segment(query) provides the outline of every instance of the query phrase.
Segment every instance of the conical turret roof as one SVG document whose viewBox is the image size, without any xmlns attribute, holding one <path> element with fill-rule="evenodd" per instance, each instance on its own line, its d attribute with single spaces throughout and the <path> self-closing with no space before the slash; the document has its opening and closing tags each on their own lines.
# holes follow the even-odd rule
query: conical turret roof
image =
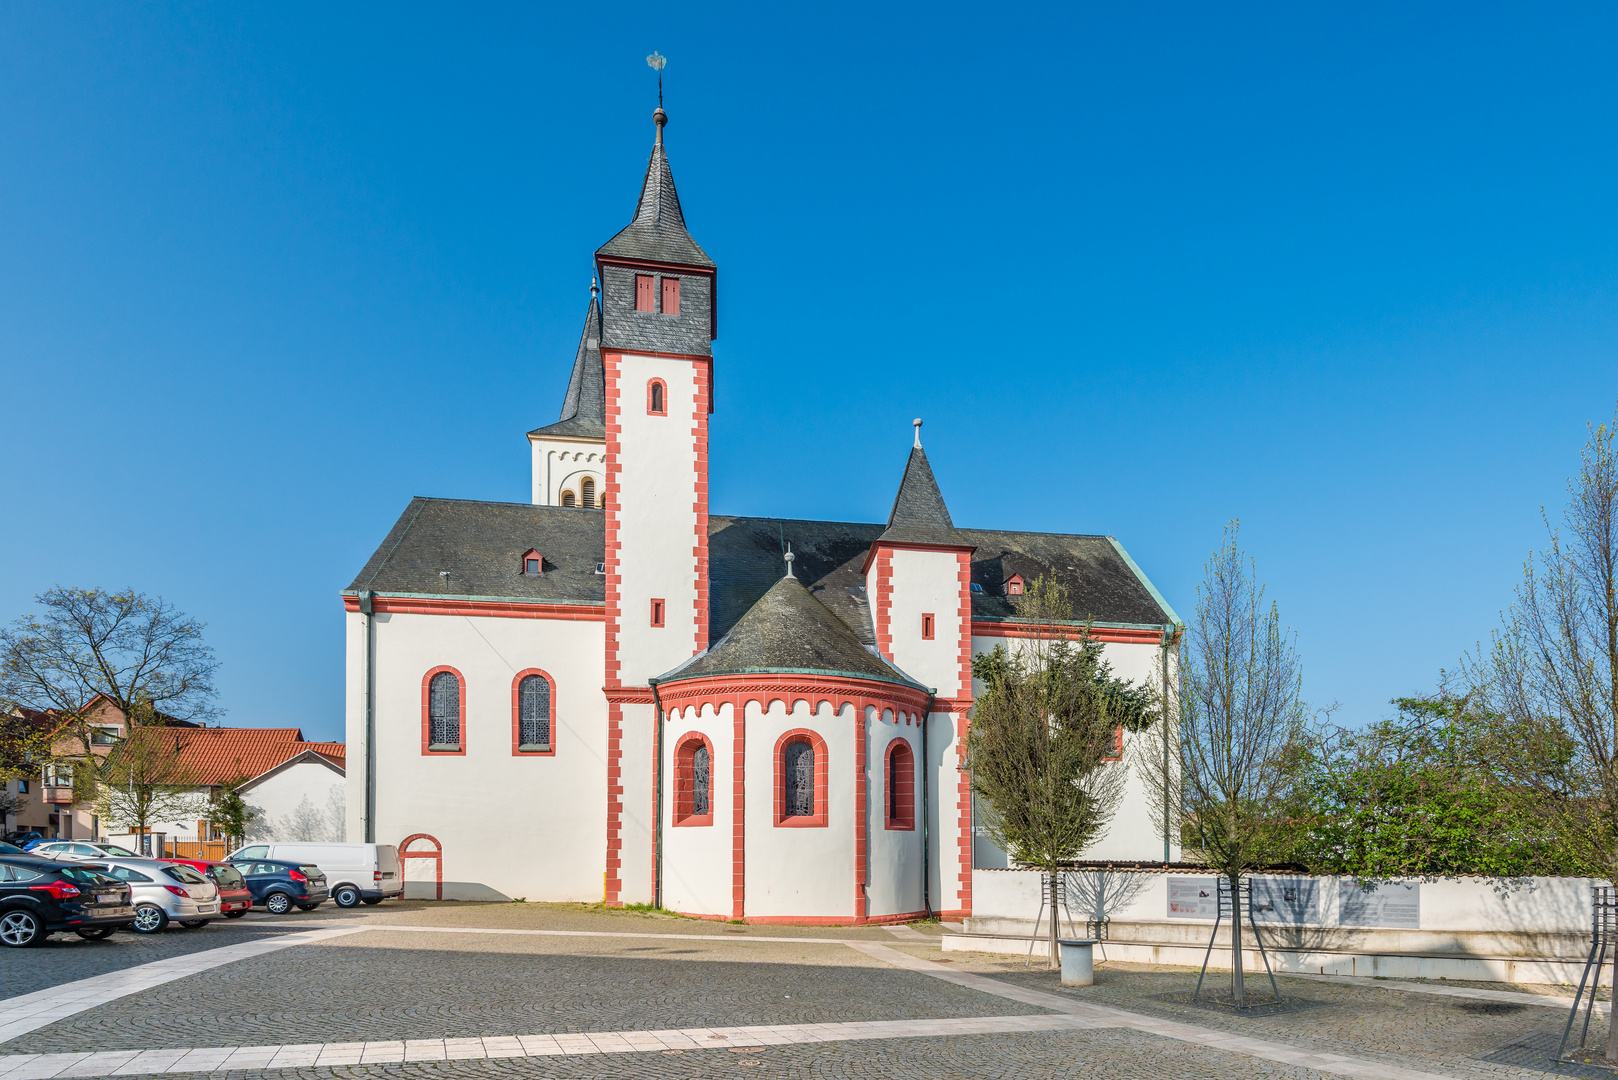
<svg viewBox="0 0 1618 1080">
<path fill-rule="evenodd" d="M 813 673 L 883 681 L 927 689 L 862 644 L 852 630 L 813 595 L 797 578 L 788 575 L 776 583 L 717 643 L 659 679 L 659 683 L 723 674 L 778 673 L 786 674 Z"/>
<path fill-rule="evenodd" d="M 554 435 L 605 439 L 605 411 L 604 368 L 600 350 L 602 328 L 600 308 L 593 290 L 559 421 L 532 431 L 532 435 Z"/>
<path fill-rule="evenodd" d="M 936 544 L 969 547 L 973 546 L 956 531 L 925 453 L 919 442 L 913 447 L 885 530 L 877 542 L 883 541 Z"/>
<path fill-rule="evenodd" d="M 623 259 L 713 269 L 715 264 L 694 240 L 687 230 L 663 141 L 663 128 L 667 118 L 661 107 L 654 114 L 657 134 L 633 221 L 596 252 L 597 259 Z"/>
</svg>

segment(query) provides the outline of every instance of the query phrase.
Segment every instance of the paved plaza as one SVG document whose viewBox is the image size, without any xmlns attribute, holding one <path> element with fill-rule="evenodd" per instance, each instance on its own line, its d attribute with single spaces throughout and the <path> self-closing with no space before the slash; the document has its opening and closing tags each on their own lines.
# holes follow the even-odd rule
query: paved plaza
<svg viewBox="0 0 1618 1080">
<path fill-rule="evenodd" d="M 279 918 L 261 915 L 200 930 L 93 942 L 57 937 L 41 948 L 0 953 L 0 1080 L 115 1075 L 672 1078 L 1023 1077 L 1543 1077 L 1565 1013 L 1557 990 L 1283 976 L 1284 1005 L 1242 1014 L 1189 1002 L 1194 971 L 1103 963 L 1093 988 L 1063 989 L 1054 975 L 1013 958 L 941 951 L 938 925 L 895 928 L 755 927 L 559 905 L 399 903 L 349 913 L 333 909 Z M 1609 1075 L 1589 1069 L 1565 1069 L 1562 1075 Z"/>
</svg>

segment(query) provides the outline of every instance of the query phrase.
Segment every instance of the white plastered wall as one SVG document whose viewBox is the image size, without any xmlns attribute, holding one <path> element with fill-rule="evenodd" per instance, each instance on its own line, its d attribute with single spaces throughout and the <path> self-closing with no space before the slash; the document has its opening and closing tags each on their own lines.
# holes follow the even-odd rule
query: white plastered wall
<svg viewBox="0 0 1618 1080">
<path fill-rule="evenodd" d="M 663 755 L 664 797 L 663 822 L 663 906 L 671 910 L 691 914 L 717 915 L 727 919 L 732 915 L 734 791 L 734 741 L 733 706 L 724 704 L 716 715 L 711 705 L 703 706 L 700 714 L 691 706 L 666 719 Z M 674 826 L 674 759 L 680 740 L 690 732 L 706 736 L 711 747 L 710 776 L 711 826 Z"/>
<path fill-rule="evenodd" d="M 430 834 L 443 845 L 445 897 L 465 899 L 527 898 L 531 900 L 591 902 L 601 900 L 605 845 L 605 701 L 602 695 L 604 643 L 603 623 L 594 621 L 381 613 L 376 616 L 377 843 L 397 844 L 416 832 Z M 464 755 L 422 754 L 422 681 L 426 672 L 442 664 L 458 669 L 464 678 Z M 511 685 L 516 672 L 534 667 L 554 678 L 553 756 L 512 754 Z M 349 625 L 362 647 L 351 650 L 349 736 L 350 820 L 364 799 L 364 720 L 362 671 L 354 663 L 363 656 L 363 627 L 356 615 Z M 413 861 L 407 876 L 416 880 L 431 863 Z"/>
<path fill-rule="evenodd" d="M 532 459 L 532 502 L 537 505 L 562 506 L 561 493 L 570 489 L 577 498 L 581 497 L 581 482 L 587 476 L 594 480 L 598 500 L 604 491 L 606 450 L 604 441 L 557 439 L 530 436 Z M 581 500 L 574 505 L 583 506 Z"/>
<path fill-rule="evenodd" d="M 654 849 L 653 842 L 655 786 L 655 708 L 653 704 L 621 704 L 622 724 L 620 738 L 621 753 L 620 764 L 623 786 L 619 832 L 620 846 L 620 900 L 625 903 L 650 903 L 654 898 Z"/>
<path fill-rule="evenodd" d="M 903 549 L 893 549 L 887 554 L 891 564 L 889 631 L 892 643 L 890 659 L 907 674 L 944 696 L 953 697 L 961 690 L 960 653 L 962 640 L 971 632 L 961 621 L 960 558 L 958 552 Z M 924 613 L 934 615 L 934 635 L 930 641 L 922 638 Z M 868 596 L 874 593 L 876 580 L 868 574 L 867 585 Z"/>
<path fill-rule="evenodd" d="M 798 700 L 789 713 L 778 700 L 766 714 L 753 701 L 746 704 L 745 783 L 745 914 L 750 917 L 833 917 L 852 919 L 854 912 L 855 827 L 855 713 L 852 705 L 834 714 L 829 705 L 814 714 L 806 701 Z M 775 744 L 783 734 L 798 727 L 814 731 L 825 741 L 827 756 L 827 827 L 776 827 L 774 820 Z"/>
<path fill-rule="evenodd" d="M 961 835 L 971 830 L 972 822 L 970 803 L 962 807 L 960 758 L 963 750 L 958 734 L 960 725 L 956 714 L 934 712 L 928 718 L 929 813 L 931 817 L 929 844 L 929 877 L 932 906 L 936 911 L 961 911 L 967 907 L 971 882 L 972 858 L 962 854 Z"/>
<path fill-rule="evenodd" d="M 617 506 L 608 508 L 617 526 L 618 591 L 622 621 L 619 632 L 620 682 L 636 687 L 680 664 L 696 652 L 696 486 L 699 476 L 692 429 L 699 378 L 706 379 L 705 371 L 691 362 L 630 354 L 619 357 L 616 376 L 620 411 Z M 649 416 L 646 411 L 647 384 L 655 378 L 665 382 L 667 415 Z M 665 600 L 664 627 L 651 627 L 651 599 Z"/>
<path fill-rule="evenodd" d="M 1104 835 L 1082 854 L 1081 858 L 1156 861 L 1164 858 L 1163 834 L 1155 823 L 1147 791 L 1131 762 L 1138 742 L 1152 737 L 1125 732 L 1123 760 L 1107 767 L 1127 770 L 1128 775 L 1119 807 Z M 1113 676 L 1155 687 L 1159 684 L 1161 650 L 1157 645 L 1109 642 L 1103 645 L 1103 656 L 1111 664 Z M 1006 854 L 985 834 L 979 820 L 974 837 L 974 865 L 985 868 L 1002 868 L 1008 865 Z M 973 637 L 972 654 L 988 653 L 1000 644 L 1017 649 L 1024 639 L 994 637 Z M 1180 854 L 1179 844 L 1170 844 L 1170 861 L 1177 860 Z M 981 691 L 981 684 L 974 680 L 974 696 Z"/>
<path fill-rule="evenodd" d="M 317 761 L 301 761 L 242 788 L 240 794 L 256 816 L 247 828 L 247 839 L 255 841 L 279 841 L 342 842 L 347 839 L 345 819 L 346 799 L 346 780 L 342 771 Z"/>
<path fill-rule="evenodd" d="M 901 711 L 869 709 L 867 728 L 867 755 L 868 917 L 873 917 L 922 911 L 924 903 L 922 884 L 922 824 L 921 801 L 922 790 L 920 729 L 914 716 L 907 718 Z M 888 788 L 887 751 L 894 739 L 902 739 L 909 745 L 915 767 L 911 830 L 887 829 Z"/>
</svg>

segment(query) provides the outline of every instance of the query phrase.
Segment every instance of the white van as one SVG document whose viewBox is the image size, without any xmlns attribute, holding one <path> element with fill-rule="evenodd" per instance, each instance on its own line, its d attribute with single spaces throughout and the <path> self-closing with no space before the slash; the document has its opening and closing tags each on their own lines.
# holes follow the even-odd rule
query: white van
<svg viewBox="0 0 1618 1080">
<path fill-rule="evenodd" d="M 251 844 L 228 856 L 228 861 L 258 860 L 285 861 L 317 865 L 326 876 L 328 892 L 339 907 L 352 908 L 364 903 L 374 905 L 387 898 L 400 896 L 404 890 L 397 849 L 393 844 L 295 842 L 285 843 Z"/>
</svg>

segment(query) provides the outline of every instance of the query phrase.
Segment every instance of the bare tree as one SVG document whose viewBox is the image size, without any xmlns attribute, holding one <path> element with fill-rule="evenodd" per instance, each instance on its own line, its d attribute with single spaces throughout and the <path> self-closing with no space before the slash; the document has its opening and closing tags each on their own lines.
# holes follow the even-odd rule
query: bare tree
<svg viewBox="0 0 1618 1080">
<path fill-rule="evenodd" d="M 1002 646 L 973 659 L 973 676 L 986 685 L 974 704 L 967 740 L 967 762 L 973 791 L 982 803 L 985 830 L 1015 861 L 1043 869 L 1051 888 L 1050 963 L 1057 963 L 1057 884 L 1062 864 L 1075 858 L 1104 833 L 1122 795 L 1128 769 L 1120 762 L 1122 729 L 1138 730 L 1151 721 L 1148 693 L 1112 676 L 1098 643 L 1071 622 L 1071 603 L 1065 590 L 1051 579 L 1036 579 L 1018 610 L 1032 633 L 1013 651 Z"/>
<path fill-rule="evenodd" d="M 101 782 L 95 799 L 96 813 L 109 823 L 123 825 L 142 837 L 156 824 L 201 819 L 208 815 L 210 808 L 208 795 L 200 789 L 197 774 L 185 756 L 186 729 L 164 727 L 149 722 L 138 725 L 109 756 L 102 769 Z M 136 710 L 146 710 L 137 703 Z"/>
<path fill-rule="evenodd" d="M 1548 513 L 1541 511 L 1549 535 L 1547 548 L 1527 561 L 1514 601 L 1486 651 L 1462 659 L 1461 672 L 1479 706 L 1500 714 L 1503 723 L 1522 729 L 1538 729 L 1540 753 L 1511 760 L 1517 779 L 1533 785 L 1541 794 L 1561 856 L 1575 872 L 1618 884 L 1618 456 L 1613 443 L 1614 425 L 1591 426 L 1577 475 L 1570 479 L 1561 528 L 1552 528 Z M 1607 1059 L 1618 1063 L 1618 1010 L 1614 1010 L 1608 1034 Z"/>
<path fill-rule="evenodd" d="M 1164 722 L 1155 726 L 1156 737 L 1137 742 L 1135 764 L 1153 798 L 1154 816 L 1166 814 L 1165 831 L 1178 831 L 1190 857 L 1210 867 L 1229 883 L 1233 905 L 1240 895 L 1240 879 L 1251 870 L 1286 859 L 1299 827 L 1290 809 L 1295 795 L 1294 779 L 1304 758 L 1302 737 L 1308 713 L 1301 697 L 1301 672 L 1293 636 L 1282 628 L 1276 605 L 1265 606 L 1254 562 L 1238 548 L 1239 523 L 1232 521 L 1225 531 L 1225 541 L 1205 565 L 1204 581 L 1199 585 L 1196 617 L 1187 629 L 1181 653 L 1178 683 L 1169 682 Z M 1240 910 L 1232 918 L 1233 1005 L 1245 1005 Z"/>
<path fill-rule="evenodd" d="M 0 707 L 18 706 L 55 714 L 61 722 L 64 735 L 77 738 L 85 761 L 91 758 L 89 723 L 83 710 L 101 696 L 135 725 L 137 712 L 163 724 L 168 718 L 202 722 L 217 715 L 213 677 L 219 663 L 203 639 L 204 624 L 185 616 L 163 600 L 130 590 L 74 589 L 56 587 L 36 597 L 45 614 L 24 616 L 0 631 Z"/>
</svg>

